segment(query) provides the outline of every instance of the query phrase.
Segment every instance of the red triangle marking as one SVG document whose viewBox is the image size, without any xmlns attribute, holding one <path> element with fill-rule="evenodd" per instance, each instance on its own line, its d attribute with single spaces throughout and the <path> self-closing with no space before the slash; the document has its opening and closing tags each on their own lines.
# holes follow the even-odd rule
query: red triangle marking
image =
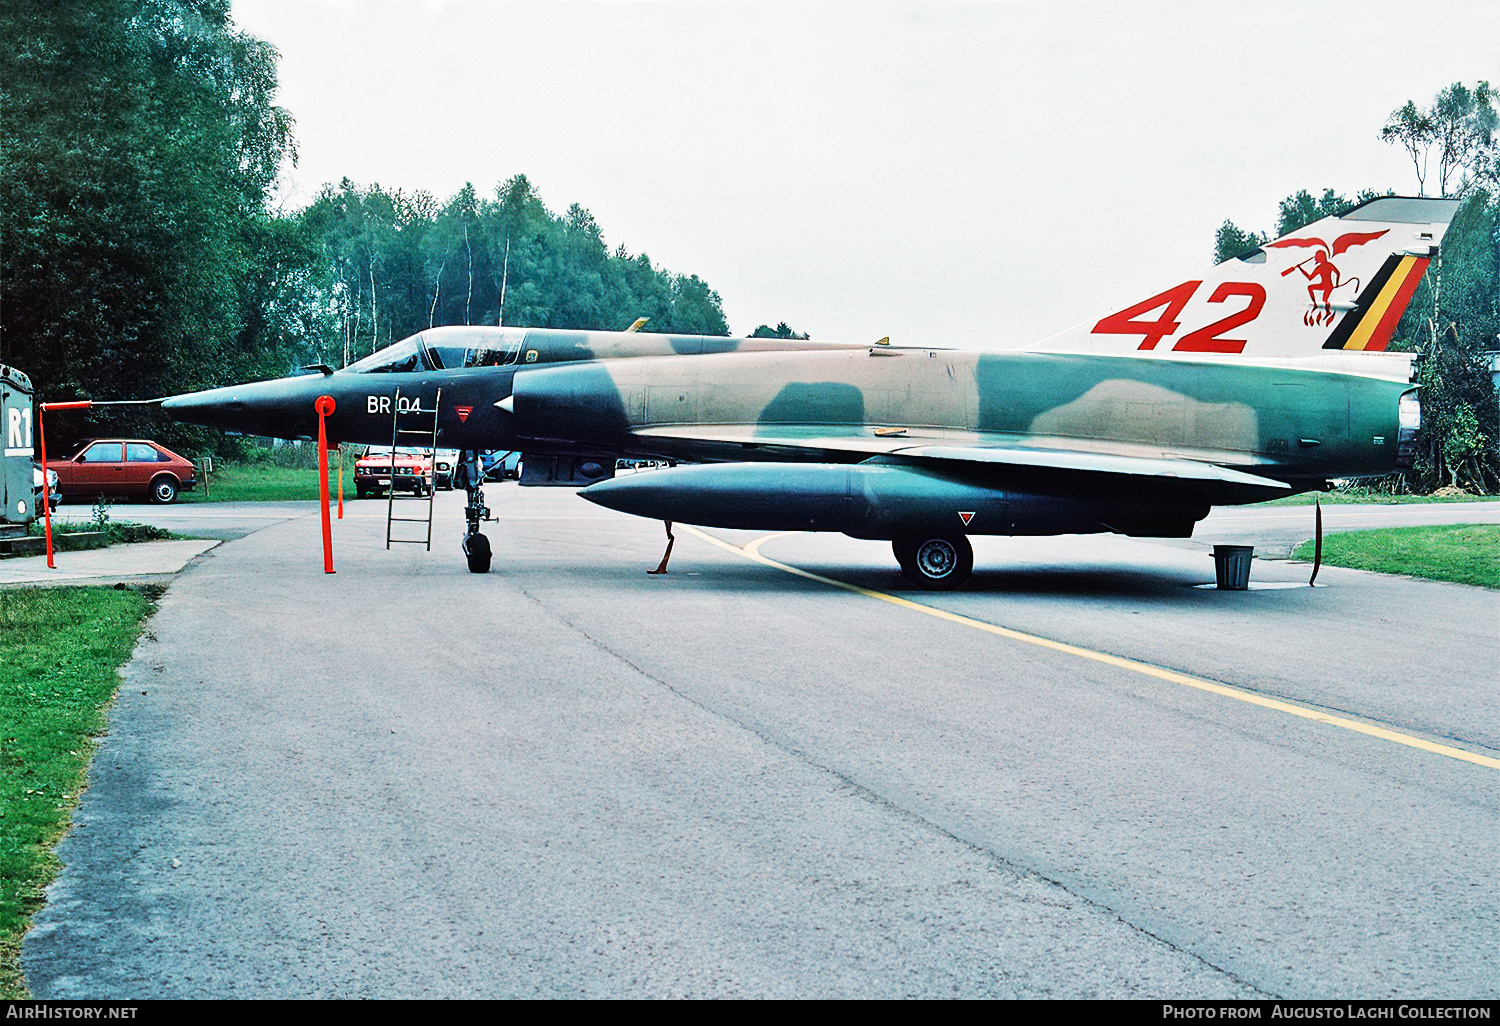
<svg viewBox="0 0 1500 1026">
<path fill-rule="evenodd" d="M 471 406 L 456 406 L 455 410 L 461 422 L 466 422 L 468 416 L 472 413 L 473 407 Z"/>
<path fill-rule="evenodd" d="M 963 512 L 961 511 L 957 513 L 963 523 L 963 524 L 967 526 L 975 516 L 975 512 Z"/>
</svg>

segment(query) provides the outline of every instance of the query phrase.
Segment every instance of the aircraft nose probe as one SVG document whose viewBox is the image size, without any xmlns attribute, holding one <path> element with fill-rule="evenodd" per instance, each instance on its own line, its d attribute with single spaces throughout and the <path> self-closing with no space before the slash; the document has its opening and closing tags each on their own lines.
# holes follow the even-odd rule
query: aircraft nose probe
<svg viewBox="0 0 1500 1026">
<path fill-rule="evenodd" d="M 329 392 L 328 377 L 320 375 L 309 375 L 215 388 L 168 397 L 161 400 L 162 408 L 176 420 L 240 433 L 278 437 L 311 438 L 317 433 L 317 419 L 313 404 L 318 396 Z"/>
</svg>

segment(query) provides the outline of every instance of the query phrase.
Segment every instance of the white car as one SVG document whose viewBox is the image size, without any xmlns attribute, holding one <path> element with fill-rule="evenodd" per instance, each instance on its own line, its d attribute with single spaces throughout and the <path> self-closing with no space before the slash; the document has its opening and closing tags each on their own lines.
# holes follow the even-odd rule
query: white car
<svg viewBox="0 0 1500 1026">
<path fill-rule="evenodd" d="M 59 479 L 57 471 L 48 469 L 47 474 L 47 494 L 51 509 L 55 512 L 60 502 Z M 33 509 L 39 511 L 41 506 L 43 495 L 43 487 L 42 472 L 40 466 L 33 463 L 33 484 L 34 500 Z"/>
<path fill-rule="evenodd" d="M 453 481 L 454 469 L 460 460 L 460 452 L 455 449 L 438 449 L 435 453 L 433 474 L 435 487 L 446 490 L 452 490 L 454 486 Z"/>
</svg>

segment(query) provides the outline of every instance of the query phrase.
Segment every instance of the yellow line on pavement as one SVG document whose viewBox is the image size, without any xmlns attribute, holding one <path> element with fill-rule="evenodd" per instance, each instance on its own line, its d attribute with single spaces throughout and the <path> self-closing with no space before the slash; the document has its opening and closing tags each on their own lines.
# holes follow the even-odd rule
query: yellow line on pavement
<svg viewBox="0 0 1500 1026">
<path fill-rule="evenodd" d="M 1316 722 L 1338 727 L 1428 752 L 1494 769 L 1500 769 L 1500 760 L 1377 726 L 1345 718 L 1146 663 L 1061 642 L 1000 626 L 897 596 L 826 577 L 770 559 L 759 552 L 760 547 L 769 541 L 797 532 L 785 532 L 764 536 L 741 546 L 731 544 L 688 525 L 676 525 L 699 539 L 758 563 L 810 580 L 927 615 L 1020 642 L 1049 649 Z"/>
</svg>

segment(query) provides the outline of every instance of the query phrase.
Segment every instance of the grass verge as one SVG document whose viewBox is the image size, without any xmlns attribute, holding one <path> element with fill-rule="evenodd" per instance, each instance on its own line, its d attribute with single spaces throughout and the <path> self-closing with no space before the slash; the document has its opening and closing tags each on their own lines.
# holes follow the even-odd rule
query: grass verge
<svg viewBox="0 0 1500 1026">
<path fill-rule="evenodd" d="M 188 537 L 184 535 L 151 525 L 122 521 L 107 520 L 103 525 L 102 540 L 99 547 L 104 545 L 162 540 L 181 540 Z M 52 526 L 53 537 L 63 534 L 87 534 L 101 531 L 99 523 L 94 521 L 66 521 L 54 519 Z M 45 523 L 40 518 L 28 526 L 28 535 L 41 536 L 45 531 Z"/>
<path fill-rule="evenodd" d="M 1500 589 L 1500 525 L 1443 525 L 1374 530 L 1334 534 L 1324 538 L 1323 561 L 1331 565 Z M 1294 552 L 1294 558 L 1312 561 L 1314 542 L 1302 543 Z"/>
<path fill-rule="evenodd" d="M 54 848 L 66 830 L 84 782 L 96 739 L 105 730 L 107 713 L 120 682 L 119 668 L 127 661 L 161 590 L 87 587 L 0 590 L 0 1001 L 30 998 L 19 962 L 22 938 L 59 867 Z"/>
<path fill-rule="evenodd" d="M 1444 489 L 1429 495 L 1396 494 L 1368 489 L 1354 488 L 1341 488 L 1330 492 L 1311 492 L 1268 501 L 1259 505 L 1272 506 L 1301 506 L 1312 505 L 1319 500 L 1325 505 L 1348 504 L 1417 504 L 1492 501 L 1500 500 L 1500 496 L 1476 495 L 1450 489 Z"/>
<path fill-rule="evenodd" d="M 201 483 L 196 491 L 181 494 L 178 501 L 191 503 L 208 502 L 280 501 L 318 500 L 319 496 L 318 471 L 311 468 L 291 468 L 265 464 L 223 465 L 212 474 L 206 497 Z M 353 460 L 346 458 L 344 470 L 344 490 L 346 499 L 354 495 Z M 338 467 L 336 459 L 330 458 L 330 498 L 336 498 L 338 483 Z"/>
</svg>

